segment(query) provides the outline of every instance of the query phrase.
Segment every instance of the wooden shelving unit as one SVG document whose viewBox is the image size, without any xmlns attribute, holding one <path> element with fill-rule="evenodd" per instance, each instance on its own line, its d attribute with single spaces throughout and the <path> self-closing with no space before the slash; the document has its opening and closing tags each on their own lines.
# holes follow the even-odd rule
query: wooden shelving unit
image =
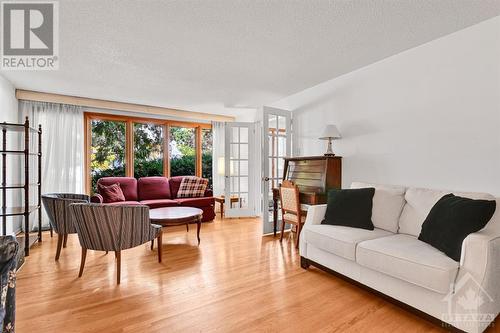
<svg viewBox="0 0 500 333">
<path fill-rule="evenodd" d="M 2 181 L 0 185 L 0 190 L 2 194 L 2 205 L 0 211 L 0 216 L 2 219 L 2 232 L 5 236 L 8 218 L 16 216 L 23 216 L 24 228 L 23 235 L 17 237 L 20 244 L 24 243 L 24 255 L 29 256 L 30 247 L 36 242 L 42 242 L 41 180 L 42 137 L 42 130 L 40 125 L 38 129 L 30 127 L 28 116 L 25 121 L 23 124 L 9 123 L 6 122 L 0 123 L 0 128 L 2 132 L 2 146 L 0 152 L 2 159 Z M 7 155 L 20 155 L 24 157 L 24 183 L 19 184 L 15 183 L 8 183 L 7 176 Z M 7 143 L 7 133 L 16 132 L 20 134 L 24 134 L 24 150 L 9 150 Z M 22 206 L 16 207 L 7 207 L 7 197 L 10 191 L 23 190 L 23 202 Z M 38 212 L 38 232 L 35 234 L 30 234 L 30 218 L 34 212 Z M 30 160 L 36 156 L 36 180 L 31 179 Z M 36 137 L 38 140 L 38 152 L 30 151 L 30 144 Z M 36 203 L 30 203 L 30 194 L 37 187 Z"/>
</svg>

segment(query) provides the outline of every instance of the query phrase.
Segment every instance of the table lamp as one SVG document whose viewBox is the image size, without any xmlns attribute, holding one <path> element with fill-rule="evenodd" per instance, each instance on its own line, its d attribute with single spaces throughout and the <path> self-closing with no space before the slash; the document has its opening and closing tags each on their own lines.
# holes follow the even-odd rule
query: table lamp
<svg viewBox="0 0 500 333">
<path fill-rule="evenodd" d="M 323 140 L 328 140 L 328 145 L 327 152 L 323 155 L 328 156 L 335 156 L 335 155 L 332 149 L 332 140 L 341 138 L 341 135 L 338 129 L 335 125 L 327 125 L 323 132 L 321 137 L 318 139 Z"/>
</svg>

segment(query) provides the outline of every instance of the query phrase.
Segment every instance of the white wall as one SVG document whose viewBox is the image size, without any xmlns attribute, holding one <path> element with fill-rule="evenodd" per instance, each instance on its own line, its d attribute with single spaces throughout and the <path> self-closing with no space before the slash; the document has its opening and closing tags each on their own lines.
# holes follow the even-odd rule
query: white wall
<svg viewBox="0 0 500 333">
<path fill-rule="evenodd" d="M 19 122 L 18 106 L 18 102 L 15 96 L 15 89 L 13 85 L 0 74 L 0 122 Z M 7 180 L 11 183 L 17 183 L 20 170 L 19 157 L 8 156 L 7 159 Z M 8 234 L 20 230 L 20 218 L 16 217 L 8 217 L 6 230 Z M 7 206 L 19 205 L 20 194 L 20 190 L 8 190 L 7 201 Z M 8 145 L 8 149 L 15 149 L 19 148 L 19 135 L 13 134 L 8 134 L 7 139 Z M 0 204 L 1 202 L 1 191 L 0 193 Z M 1 227 L 1 219 L 0 221 L 0 229 Z"/>
<path fill-rule="evenodd" d="M 322 154 L 326 149 L 326 142 L 317 140 L 326 123 L 337 124 L 343 136 L 342 140 L 334 142 L 334 151 L 343 157 L 343 185 L 348 186 L 354 180 L 462 190 L 484 191 L 500 195 L 500 16 L 396 55 L 371 65 L 337 78 L 273 104 L 278 107 L 290 106 L 294 111 L 294 122 L 298 137 L 295 154 L 304 155 Z"/>
</svg>

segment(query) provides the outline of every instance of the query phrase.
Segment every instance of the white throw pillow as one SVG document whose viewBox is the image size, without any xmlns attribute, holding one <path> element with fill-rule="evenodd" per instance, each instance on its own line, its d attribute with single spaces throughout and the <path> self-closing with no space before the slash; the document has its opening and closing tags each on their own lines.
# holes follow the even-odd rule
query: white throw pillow
<svg viewBox="0 0 500 333">
<path fill-rule="evenodd" d="M 352 189 L 372 187 L 375 188 L 375 193 L 373 198 L 372 221 L 375 227 L 389 231 L 394 233 L 398 232 L 399 219 L 406 199 L 404 199 L 406 188 L 401 186 L 385 185 L 358 182 L 354 182 L 350 185 Z"/>
</svg>

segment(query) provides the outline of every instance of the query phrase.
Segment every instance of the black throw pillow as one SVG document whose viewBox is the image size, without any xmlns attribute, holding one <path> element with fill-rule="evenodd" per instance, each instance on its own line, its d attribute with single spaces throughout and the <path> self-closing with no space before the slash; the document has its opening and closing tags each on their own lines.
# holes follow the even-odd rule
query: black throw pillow
<svg viewBox="0 0 500 333">
<path fill-rule="evenodd" d="M 374 230 L 374 226 L 371 219 L 372 214 L 373 198 L 375 192 L 375 188 L 363 188 L 359 189 L 342 189 L 344 190 L 333 189 L 328 192 L 327 210 L 322 224 L 345 226 L 370 230 Z"/>
<path fill-rule="evenodd" d="M 443 252 L 456 261 L 460 261 L 462 243 L 467 236 L 484 228 L 493 215 L 496 208 L 496 202 L 492 200 L 477 200 L 456 196 L 450 193 L 444 196 L 434 205 L 424 222 L 418 239 L 429 244 Z"/>
</svg>

